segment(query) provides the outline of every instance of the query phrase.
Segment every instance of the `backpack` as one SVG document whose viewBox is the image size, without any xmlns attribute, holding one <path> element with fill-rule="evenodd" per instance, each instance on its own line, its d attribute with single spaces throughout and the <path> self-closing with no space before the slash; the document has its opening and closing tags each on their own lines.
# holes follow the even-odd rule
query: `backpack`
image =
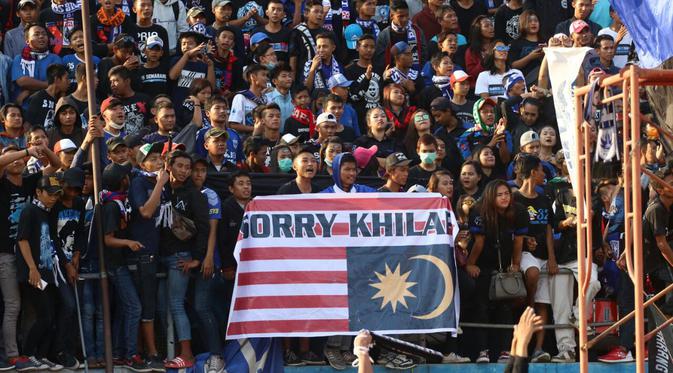
<svg viewBox="0 0 673 373">
<path fill-rule="evenodd" d="M 180 9 L 179 4 L 180 6 L 180 0 L 178 0 L 172 4 L 172 8 L 175 20 L 177 22 L 179 18 L 179 13 Z"/>
</svg>

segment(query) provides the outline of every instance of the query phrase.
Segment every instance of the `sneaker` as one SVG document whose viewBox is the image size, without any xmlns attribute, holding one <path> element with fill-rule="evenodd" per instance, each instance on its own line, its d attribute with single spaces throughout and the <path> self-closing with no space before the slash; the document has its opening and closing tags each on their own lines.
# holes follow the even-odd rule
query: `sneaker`
<svg viewBox="0 0 673 373">
<path fill-rule="evenodd" d="M 284 357 L 285 365 L 288 366 L 304 366 L 305 364 L 295 353 L 295 352 L 290 349 L 289 349 L 285 351 Z"/>
<path fill-rule="evenodd" d="M 15 366 L 7 361 L 1 360 L 0 361 L 0 371 L 7 371 L 11 370 L 15 368 Z"/>
<path fill-rule="evenodd" d="M 39 359 L 43 364 L 47 366 L 47 368 L 46 369 L 50 371 L 59 371 L 64 369 L 63 365 L 53 362 L 46 358 Z"/>
<path fill-rule="evenodd" d="M 225 366 L 224 359 L 219 355 L 211 355 L 206 362 L 204 369 L 204 373 L 223 373 Z"/>
<path fill-rule="evenodd" d="M 346 364 L 351 365 L 352 365 L 353 361 L 357 360 L 357 356 L 352 353 L 354 352 L 350 351 L 342 351 L 342 358 Z"/>
<path fill-rule="evenodd" d="M 319 356 L 312 351 L 308 351 L 303 353 L 302 353 L 300 357 L 301 361 L 305 363 L 307 365 L 324 365 L 325 363 L 324 359 Z"/>
<path fill-rule="evenodd" d="M 551 362 L 554 363 L 572 363 L 576 362 L 576 358 L 575 351 L 571 350 L 565 350 L 567 351 L 562 351 L 553 357 L 552 356 Z"/>
<path fill-rule="evenodd" d="M 499 356 L 497 362 L 498 363 L 503 363 L 507 364 L 510 359 L 510 355 L 509 352 L 505 351 L 502 351 Z"/>
<path fill-rule="evenodd" d="M 62 352 L 57 355 L 55 360 L 54 361 L 58 365 L 62 365 L 65 369 L 74 370 L 78 368 L 80 364 L 78 360 L 72 355 L 66 352 Z"/>
<path fill-rule="evenodd" d="M 414 368 L 417 364 L 413 360 L 402 354 L 397 354 L 391 353 L 392 357 L 384 366 L 389 369 L 400 370 L 405 370 Z"/>
<path fill-rule="evenodd" d="M 489 350 L 482 350 L 484 351 L 480 351 L 479 355 L 475 362 L 478 363 L 490 363 L 490 361 Z"/>
<path fill-rule="evenodd" d="M 531 363 L 546 363 L 551 361 L 551 357 L 550 354 L 542 350 L 536 350 L 531 357 Z"/>
<path fill-rule="evenodd" d="M 325 348 L 324 353 L 327 359 L 330 366 L 336 370 L 346 370 L 347 366 L 343 359 L 342 355 L 339 350 Z"/>
<path fill-rule="evenodd" d="M 166 370 L 164 365 L 164 361 L 157 355 L 153 355 L 155 356 L 149 356 L 146 360 L 150 368 L 155 372 L 165 372 Z"/>
<path fill-rule="evenodd" d="M 34 357 L 27 357 L 19 356 L 21 357 L 9 358 L 9 363 L 14 365 L 17 372 L 23 372 L 48 369 L 48 366 L 36 358 Z"/>
<path fill-rule="evenodd" d="M 469 357 L 463 357 L 459 355 L 454 352 L 452 352 L 447 355 L 443 356 L 442 363 L 448 364 L 449 363 L 468 363 L 471 361 Z"/>
<path fill-rule="evenodd" d="M 113 366 L 125 366 L 126 362 L 126 360 L 122 358 L 113 356 Z"/>
<path fill-rule="evenodd" d="M 143 359 L 137 354 L 131 357 L 131 358 L 126 360 L 124 367 L 132 371 L 137 372 L 151 372 L 152 369 L 148 362 Z"/>
<path fill-rule="evenodd" d="M 614 363 L 633 362 L 634 359 L 630 351 L 620 346 L 617 346 L 610 351 L 606 354 L 598 357 L 598 361 L 605 363 Z"/>
</svg>

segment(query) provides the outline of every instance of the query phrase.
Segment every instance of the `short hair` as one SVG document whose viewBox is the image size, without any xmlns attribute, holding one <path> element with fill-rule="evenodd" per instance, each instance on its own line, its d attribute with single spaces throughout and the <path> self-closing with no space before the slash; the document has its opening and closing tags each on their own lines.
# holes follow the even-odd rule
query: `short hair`
<svg viewBox="0 0 673 373">
<path fill-rule="evenodd" d="M 356 46 L 359 47 L 361 43 L 362 42 L 366 40 L 372 40 L 375 44 L 376 42 L 376 38 L 371 34 L 363 34 L 363 35 L 359 37 L 356 43 Z"/>
<path fill-rule="evenodd" d="M 541 162 L 540 158 L 532 154 L 522 153 L 517 161 L 520 166 L 518 170 L 521 177 L 525 179 L 530 177 L 533 170 L 537 169 Z"/>
<path fill-rule="evenodd" d="M 369 1 L 367 0 L 356 0 L 355 3 L 355 9 L 357 10 L 364 5 L 366 1 Z"/>
<path fill-rule="evenodd" d="M 667 167 L 662 167 L 664 168 L 661 168 L 655 172 L 655 176 L 659 177 L 661 180 L 665 180 L 666 177 L 673 175 L 673 173 L 671 169 Z M 658 181 L 654 179 L 651 179 L 650 183 L 651 183 L 653 189 L 658 191 L 664 188 L 664 185 Z"/>
<path fill-rule="evenodd" d="M 342 97 L 332 93 L 331 93 L 327 95 L 323 100 L 325 107 L 328 102 L 333 102 L 343 104 L 345 103 L 344 99 Z"/>
<path fill-rule="evenodd" d="M 345 154 L 344 152 L 341 158 L 341 163 L 340 167 L 344 167 L 342 166 L 346 163 L 352 163 L 356 165 L 357 168 L 357 161 L 353 154 L 349 152 L 346 152 Z"/>
<path fill-rule="evenodd" d="M 595 49 L 599 49 L 601 45 L 601 42 L 606 40 L 614 42 L 615 41 L 613 37 L 611 35 L 605 34 L 604 34 L 597 36 L 594 42 L 594 47 Z"/>
<path fill-rule="evenodd" d="M 451 61 L 451 58 L 449 54 L 447 52 L 439 51 L 432 56 L 431 61 L 431 65 L 434 67 L 438 66 L 443 58 L 448 57 Z"/>
<path fill-rule="evenodd" d="M 309 89 L 303 84 L 299 84 L 291 88 L 291 98 L 294 99 L 302 92 L 306 91 L 307 92 L 310 94 Z"/>
<path fill-rule="evenodd" d="M 172 151 L 168 153 L 167 160 L 167 165 L 172 166 L 178 158 L 185 158 L 189 160 L 191 166 L 192 163 L 193 165 L 193 160 L 189 153 L 185 151 L 177 149 Z"/>
<path fill-rule="evenodd" d="M 460 168 L 462 170 L 463 167 L 468 166 L 472 166 L 475 170 L 475 171 L 479 176 L 483 176 L 483 171 L 478 161 L 474 160 L 468 160 L 464 162 L 463 162 Z"/>
<path fill-rule="evenodd" d="M 157 113 L 162 109 L 175 109 L 173 104 L 169 102 L 159 102 L 155 107 Z"/>
<path fill-rule="evenodd" d="M 276 79 L 280 76 L 281 73 L 286 72 L 292 73 L 293 71 L 290 65 L 285 62 L 279 62 L 271 71 L 271 77 L 270 75 L 271 80 Z"/>
<path fill-rule="evenodd" d="M 107 75 L 109 79 L 110 78 L 114 77 L 112 76 L 116 76 L 124 80 L 130 80 L 131 78 L 131 74 L 130 70 L 126 67 L 122 65 L 118 65 L 111 68 Z"/>
<path fill-rule="evenodd" d="M 455 32 L 451 31 L 443 31 L 439 33 L 437 37 L 437 43 L 441 45 L 447 37 L 452 35 L 457 37 L 457 35 Z"/>
<path fill-rule="evenodd" d="M 30 139 L 33 133 L 41 131 L 46 134 L 48 134 L 47 133 L 46 129 L 43 126 L 35 125 L 31 127 L 30 127 L 28 131 L 26 131 L 25 136 L 26 141 L 29 142 Z"/>
<path fill-rule="evenodd" d="M 223 26 L 217 30 L 215 37 L 216 39 L 224 32 L 231 32 L 234 37 L 235 40 L 236 33 L 234 29 L 230 26 Z"/>
<path fill-rule="evenodd" d="M 250 174 L 245 170 L 237 169 L 233 171 L 232 171 L 227 181 L 227 186 L 229 187 L 233 187 L 237 179 L 240 178 L 245 177 L 251 179 L 251 178 Z"/>
<path fill-rule="evenodd" d="M 335 44 L 335 38 L 333 33 L 328 31 L 327 32 L 323 32 L 318 34 L 315 39 L 316 42 L 316 44 L 319 39 L 327 39 L 331 41 L 334 46 Z"/>
<path fill-rule="evenodd" d="M 202 78 L 198 78 L 193 80 L 189 88 L 189 94 L 195 96 L 200 92 L 205 89 L 209 87 L 210 87 L 212 91 L 213 89 L 214 88 L 212 84 L 209 80 Z"/>
<path fill-rule="evenodd" d="M 267 67 L 263 65 L 259 64 L 250 64 L 245 71 L 245 75 L 247 80 L 250 81 L 250 77 L 254 74 L 255 74 L 261 71 L 268 71 Z"/>
<path fill-rule="evenodd" d="M 280 0 L 269 0 L 267 6 L 267 10 L 268 8 L 268 6 L 272 3 L 279 4 L 284 7 L 284 3 Z"/>
<path fill-rule="evenodd" d="M 46 31 L 47 33 L 47 29 L 42 24 L 36 23 L 31 23 L 24 26 L 24 38 L 27 39 L 31 29 L 35 27 L 39 27 Z"/>
<path fill-rule="evenodd" d="M 263 116 L 265 111 L 270 110 L 278 110 L 279 112 L 281 111 L 280 107 L 277 103 L 273 102 L 265 105 L 257 106 L 262 108 L 260 110 L 261 117 L 262 116 Z"/>
<path fill-rule="evenodd" d="M 47 83 L 50 85 L 55 83 L 56 79 L 58 79 L 69 74 L 65 66 L 61 64 L 52 64 L 47 67 Z"/>
<path fill-rule="evenodd" d="M 417 148 L 420 148 L 421 145 L 425 145 L 428 146 L 433 145 L 438 148 L 438 144 L 436 139 L 433 135 L 429 134 L 426 133 L 419 137 L 418 141 L 417 142 Z"/>
<path fill-rule="evenodd" d="M 160 99 L 165 98 L 169 99 L 170 100 L 172 104 L 172 99 L 170 95 L 164 93 L 160 93 L 153 97 L 149 104 L 150 109 L 152 108 L 156 108 Z"/>
<path fill-rule="evenodd" d="M 244 152 L 245 157 L 252 153 L 256 153 L 259 151 L 266 145 L 261 137 L 257 136 L 249 136 L 244 142 L 243 148 Z"/>
<path fill-rule="evenodd" d="M 206 111 L 210 111 L 210 110 L 214 105 L 223 103 L 227 105 L 228 107 L 228 102 L 226 98 L 224 96 L 220 95 L 213 95 L 206 101 L 205 108 Z"/>
<path fill-rule="evenodd" d="M 75 78 L 77 82 L 84 80 L 86 77 L 86 65 L 83 63 L 82 63 L 78 65 L 77 66 L 75 70 Z"/>
<path fill-rule="evenodd" d="M 13 102 L 11 102 L 4 105 L 0 108 L 0 121 L 4 123 L 6 121 L 9 110 L 9 109 L 13 108 L 17 109 L 20 113 L 23 118 L 24 115 L 23 110 L 21 106 Z"/>
<path fill-rule="evenodd" d="M 273 50 L 273 46 L 272 45 L 267 43 L 266 40 L 256 46 L 253 53 L 254 55 L 254 60 L 258 62 L 260 61 L 261 57 L 263 57 L 270 49 Z"/>
<path fill-rule="evenodd" d="M 452 6 L 448 5 L 441 5 L 439 11 L 439 17 L 437 18 L 442 18 L 446 13 L 451 12 L 456 13 L 454 8 Z"/>
<path fill-rule="evenodd" d="M 455 179 L 454 178 L 450 171 L 442 169 L 440 169 L 432 173 L 427 185 L 427 189 L 430 191 L 437 191 L 437 188 L 441 177 L 450 177 L 451 179 Z"/>
<path fill-rule="evenodd" d="M 309 12 L 312 7 L 315 6 L 323 6 L 321 0 L 306 0 L 305 4 L 304 9 L 305 12 Z"/>
<path fill-rule="evenodd" d="M 390 10 L 392 11 L 405 10 L 409 10 L 409 6 L 405 0 L 392 0 L 390 4 Z"/>
</svg>

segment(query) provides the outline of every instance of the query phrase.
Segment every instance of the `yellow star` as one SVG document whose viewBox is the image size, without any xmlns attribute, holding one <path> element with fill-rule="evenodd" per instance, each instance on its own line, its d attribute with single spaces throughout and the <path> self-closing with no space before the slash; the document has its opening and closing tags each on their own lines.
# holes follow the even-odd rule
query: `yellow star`
<svg viewBox="0 0 673 373">
<path fill-rule="evenodd" d="M 409 276 L 411 271 L 401 274 L 400 273 L 400 265 L 399 262 L 394 272 L 392 273 L 386 262 L 385 267 L 385 275 L 375 272 L 380 282 L 372 284 L 369 285 L 380 290 L 370 299 L 383 298 L 380 310 L 383 309 L 390 302 L 394 314 L 396 311 L 397 304 L 401 303 L 405 308 L 409 308 L 407 306 L 405 297 L 410 297 L 417 298 L 408 289 L 418 283 L 414 282 L 408 282 L 406 281 Z"/>
</svg>

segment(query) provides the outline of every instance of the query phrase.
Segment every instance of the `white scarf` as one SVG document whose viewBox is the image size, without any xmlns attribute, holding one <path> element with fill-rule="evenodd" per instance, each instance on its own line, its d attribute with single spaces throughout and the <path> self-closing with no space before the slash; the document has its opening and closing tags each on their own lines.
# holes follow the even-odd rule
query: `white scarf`
<svg viewBox="0 0 673 373">
<path fill-rule="evenodd" d="M 412 68 L 415 70 L 420 71 L 420 66 L 419 47 L 417 37 L 411 21 L 408 21 L 406 27 L 402 28 L 398 27 L 395 23 L 391 22 L 391 27 L 394 32 L 399 33 L 407 32 L 407 43 L 412 50 L 412 54 L 413 62 Z"/>
<path fill-rule="evenodd" d="M 325 78 L 322 74 L 323 69 L 324 65 L 323 66 L 322 60 L 315 74 L 314 81 L 313 85 L 314 89 L 318 89 L 327 88 L 327 82 L 331 76 L 341 73 L 340 66 L 334 57 L 332 55 L 331 64 L 331 72 L 329 76 Z M 313 60 L 307 60 L 304 66 L 304 77 L 307 77 Z"/>
</svg>

